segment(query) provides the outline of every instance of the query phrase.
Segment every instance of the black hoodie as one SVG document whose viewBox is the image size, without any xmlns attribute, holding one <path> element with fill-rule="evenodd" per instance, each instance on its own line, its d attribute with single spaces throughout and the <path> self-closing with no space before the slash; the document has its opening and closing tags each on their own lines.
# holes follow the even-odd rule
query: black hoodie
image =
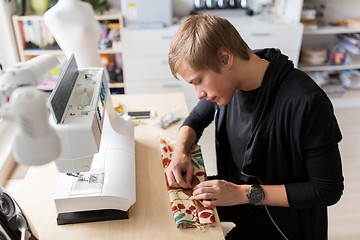
<svg viewBox="0 0 360 240">
<path fill-rule="evenodd" d="M 290 208 L 276 207 L 268 207 L 273 218 L 280 228 L 289 239 L 327 239 L 327 206 L 333 205 L 340 199 L 343 189 L 343 180 L 341 161 L 338 144 L 342 137 L 334 114 L 332 104 L 322 89 L 318 87 L 316 83 L 304 73 L 294 68 L 293 63 L 277 49 L 265 49 L 254 52 L 260 57 L 269 61 L 269 65 L 257 93 L 251 123 L 250 138 L 245 153 L 242 169 L 238 172 L 234 171 L 234 164 L 229 147 L 227 132 L 225 124 L 230 120 L 225 118 L 232 102 L 225 106 L 219 106 L 215 103 L 202 99 L 189 115 L 183 124 L 194 128 L 199 139 L 203 130 L 215 117 L 218 178 L 237 183 L 260 183 L 266 185 L 274 185 L 285 184 L 288 199 Z M 237 124 L 236 119 L 231 119 L 230 123 Z M 238 174 L 242 175 L 240 182 Z M 242 177 L 250 175 L 255 177 Z"/>
</svg>

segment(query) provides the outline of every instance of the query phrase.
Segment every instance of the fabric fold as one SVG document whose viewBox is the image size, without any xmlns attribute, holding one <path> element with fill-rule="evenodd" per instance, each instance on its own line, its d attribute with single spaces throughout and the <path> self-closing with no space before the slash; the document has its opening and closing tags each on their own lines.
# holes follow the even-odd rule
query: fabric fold
<svg viewBox="0 0 360 240">
<path fill-rule="evenodd" d="M 192 182 L 192 189 L 174 188 L 170 187 L 166 179 L 166 182 L 170 200 L 172 213 L 173 213 L 175 223 L 177 228 L 181 229 L 195 227 L 207 227 L 214 226 L 215 222 L 214 209 L 211 207 L 205 207 L 200 201 L 193 198 L 193 187 L 201 182 L 207 180 L 207 176 L 206 174 L 200 146 L 197 145 L 189 156 L 189 157 L 194 167 Z M 163 166 L 165 171 L 171 161 L 173 150 L 172 146 L 168 144 L 165 140 L 161 140 L 160 144 L 161 150 L 161 155 Z M 165 175 L 166 178 L 166 172 Z"/>
</svg>

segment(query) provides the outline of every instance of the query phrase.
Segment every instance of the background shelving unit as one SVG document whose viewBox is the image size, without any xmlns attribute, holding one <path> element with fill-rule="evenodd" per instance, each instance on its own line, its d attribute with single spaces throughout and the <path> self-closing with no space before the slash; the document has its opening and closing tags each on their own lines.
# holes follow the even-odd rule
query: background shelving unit
<svg viewBox="0 0 360 240">
<path fill-rule="evenodd" d="M 354 60 L 351 56 L 350 58 L 350 62 L 345 62 L 342 64 L 332 64 L 327 62 L 321 65 L 309 65 L 301 63 L 301 59 L 298 68 L 306 72 L 314 72 L 323 72 L 327 73 L 328 79 L 329 82 L 323 84 L 322 86 L 332 100 L 334 105 L 340 105 L 333 102 L 338 100 L 339 96 L 350 95 L 353 97 L 358 95 L 358 90 L 346 88 L 340 80 L 340 75 L 342 71 L 349 70 L 353 70 L 360 69 L 360 57 L 356 57 Z M 334 45 L 335 45 L 338 40 L 337 36 L 343 34 L 360 33 L 360 29 L 343 26 L 327 26 L 325 27 L 320 27 L 317 29 L 305 29 L 304 33 L 302 46 L 313 46 L 315 45 L 329 48 Z M 322 82 L 322 80 L 313 79 L 317 81 Z M 346 102 L 349 102 L 348 98 Z"/>
<path fill-rule="evenodd" d="M 58 57 L 63 65 L 66 61 L 66 57 L 63 51 L 55 45 L 48 49 L 41 47 L 33 49 L 27 49 L 25 45 L 26 41 L 23 24 L 28 22 L 40 24 L 43 23 L 43 15 L 29 15 L 21 16 L 13 15 L 12 18 L 14 29 L 18 50 L 20 60 L 23 62 L 30 60 L 32 58 L 45 53 L 49 53 L 54 55 Z M 112 64 L 112 71 L 117 72 L 111 75 L 110 66 L 107 66 L 109 71 L 110 77 L 110 81 L 109 86 L 112 93 L 125 93 L 125 84 L 123 80 L 122 71 L 122 63 L 119 69 L 119 64 Z M 119 27 L 120 39 L 123 26 L 123 20 L 120 9 L 111 9 L 108 11 L 104 12 L 104 14 L 95 16 L 95 17 L 100 23 L 105 24 L 110 23 L 117 24 Z M 123 51 L 121 45 L 121 39 L 119 44 L 117 44 L 116 48 L 109 47 L 104 49 L 99 49 L 99 54 L 114 60 L 114 55 L 119 55 L 121 60 Z M 46 91 L 51 91 L 54 85 L 50 83 L 51 84 L 39 86 L 39 89 Z M 31 34 L 40 34 L 38 33 L 34 32 Z M 42 34 L 41 37 L 45 37 Z M 51 81 L 55 81 L 53 78 Z M 44 25 L 41 26 L 43 29 Z"/>
<path fill-rule="evenodd" d="M 305 42 L 307 37 L 311 36 L 313 41 L 315 37 L 320 36 L 320 37 L 324 36 L 329 39 L 326 43 L 327 44 L 332 44 L 328 41 L 334 42 L 336 40 L 329 40 L 330 35 L 330 39 L 334 39 L 334 36 L 341 34 L 360 33 L 360 28 L 355 28 L 343 26 L 327 26 L 325 27 L 321 27 L 318 29 L 304 29 L 304 33 L 303 31 Z M 299 63 L 299 69 L 303 70 L 304 71 L 328 71 L 337 70 L 356 69 L 360 69 L 360 61 L 353 61 L 352 59 L 351 63 L 347 64 L 341 64 L 337 65 L 333 64 L 316 65 L 312 66 Z M 326 41 L 321 41 L 322 45 Z"/>
<path fill-rule="evenodd" d="M 340 55 L 344 48 L 344 36 L 349 36 L 353 37 L 360 32 L 360 26 L 354 20 L 359 18 L 358 8 L 360 7 L 360 1 L 346 0 L 341 1 L 333 0 L 321 1 L 323 0 L 303 0 L 303 9 L 311 9 L 316 10 L 316 19 L 311 18 L 310 11 L 302 15 L 310 18 L 305 17 L 303 37 L 301 47 L 311 47 L 306 49 L 307 54 L 312 53 L 314 58 L 309 58 L 309 55 L 304 55 L 307 57 L 302 60 L 300 55 L 298 68 L 308 73 L 315 81 L 319 83 L 329 95 L 333 102 L 338 100 L 350 101 L 349 97 L 360 104 L 360 92 L 358 88 L 358 82 L 355 77 L 350 79 L 346 79 L 347 74 L 357 74 L 356 70 L 360 70 L 360 54 L 357 54 L 356 51 L 351 52 L 347 50 L 343 60 Z M 321 58 L 321 48 L 328 49 L 327 61 L 319 65 L 315 65 L 305 64 L 303 60 L 313 60 L 314 64 Z M 308 51 L 315 47 L 315 52 Z M 341 79 L 347 81 L 346 85 Z M 316 47 L 320 47 L 319 51 Z"/>
<path fill-rule="evenodd" d="M 299 69 L 303 70 L 304 71 L 333 71 L 337 70 L 356 69 L 360 69 L 360 63 L 354 63 L 350 64 L 332 65 L 318 65 L 312 66 L 301 64 L 299 65 Z"/>
<path fill-rule="evenodd" d="M 358 28 L 343 26 L 323 26 L 325 27 L 320 27 L 317 29 L 304 29 L 303 35 L 316 35 L 329 34 L 333 34 L 352 33 L 356 33 L 360 32 L 360 29 Z"/>
<path fill-rule="evenodd" d="M 316 75 L 316 71 L 317 72 L 327 73 L 329 82 L 323 84 L 322 86 L 327 94 L 331 97 L 333 102 L 340 96 L 346 95 L 350 95 L 355 98 L 360 93 L 358 89 L 355 89 L 343 86 L 343 84 L 340 80 L 341 73 L 346 70 L 355 70 L 360 69 L 360 54 L 356 57 L 350 55 L 350 62 L 348 61 L 341 64 L 332 64 L 328 61 L 321 65 L 308 65 L 301 62 L 301 58 L 298 68 L 303 71 Z M 337 43 L 338 40 L 337 35 L 347 34 L 360 33 L 360 28 L 356 28 L 344 26 L 328 26 L 324 27 L 320 27 L 317 29 L 304 29 L 302 46 L 316 46 L 327 47 L 329 48 Z M 313 79 L 317 81 L 322 82 L 322 80 L 317 79 Z"/>
</svg>

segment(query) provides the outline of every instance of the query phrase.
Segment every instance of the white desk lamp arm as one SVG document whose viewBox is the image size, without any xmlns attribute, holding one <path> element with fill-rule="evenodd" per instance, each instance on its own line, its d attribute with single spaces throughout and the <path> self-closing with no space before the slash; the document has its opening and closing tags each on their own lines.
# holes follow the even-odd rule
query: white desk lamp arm
<svg viewBox="0 0 360 240">
<path fill-rule="evenodd" d="M 19 63 L 12 66 L 1 72 L 0 79 L 0 118 L 14 121 L 18 127 L 13 146 L 13 153 L 15 158 L 19 163 L 27 165 L 40 165 L 54 160 L 60 152 L 59 138 L 49 124 L 48 119 L 49 114 L 47 106 L 47 102 L 45 94 L 35 88 L 42 82 L 42 76 L 60 64 L 58 60 L 55 56 L 49 54 L 45 54 L 32 59 L 25 63 Z"/>
</svg>

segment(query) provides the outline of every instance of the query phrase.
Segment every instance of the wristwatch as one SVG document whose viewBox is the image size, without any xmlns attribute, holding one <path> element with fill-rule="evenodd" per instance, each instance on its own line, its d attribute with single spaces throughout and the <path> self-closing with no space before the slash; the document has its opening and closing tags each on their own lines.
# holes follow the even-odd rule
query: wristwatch
<svg viewBox="0 0 360 240">
<path fill-rule="evenodd" d="M 259 205 L 264 201 L 265 195 L 260 185 L 256 184 L 253 184 L 247 194 L 247 197 L 250 203 L 251 204 L 255 205 Z"/>
</svg>

